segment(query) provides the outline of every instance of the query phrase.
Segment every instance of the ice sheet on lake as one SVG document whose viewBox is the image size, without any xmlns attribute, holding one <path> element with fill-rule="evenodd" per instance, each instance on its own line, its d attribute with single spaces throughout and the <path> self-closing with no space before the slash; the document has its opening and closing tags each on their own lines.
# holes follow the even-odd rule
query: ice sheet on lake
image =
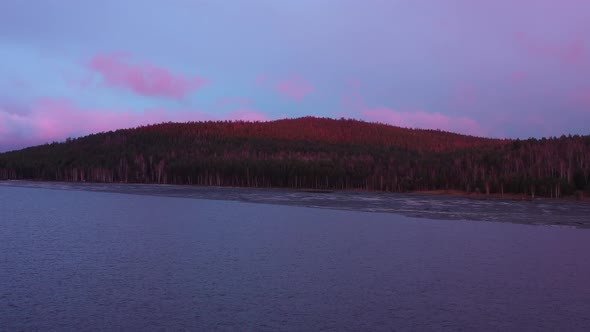
<svg viewBox="0 0 590 332">
<path fill-rule="evenodd" d="M 274 189 L 233 188 L 221 187 L 178 186 L 172 185 L 71 183 L 20 181 L 0 181 L 0 185 L 68 190 L 77 190 L 120 193 L 215 200 L 230 200 L 255 203 L 287 205 L 346 210 L 400 214 L 411 217 L 452 220 L 466 220 L 508 222 L 525 224 L 571 226 L 582 228 L 590 228 L 590 204 L 586 202 L 540 199 L 529 201 L 522 201 L 495 199 L 476 199 L 450 196 L 417 194 L 346 192 L 340 191 L 327 193 Z"/>
</svg>

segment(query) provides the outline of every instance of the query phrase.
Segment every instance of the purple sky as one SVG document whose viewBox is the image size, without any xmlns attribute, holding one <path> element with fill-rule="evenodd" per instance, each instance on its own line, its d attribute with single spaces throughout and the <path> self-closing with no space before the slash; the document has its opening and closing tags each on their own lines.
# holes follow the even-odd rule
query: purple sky
<svg viewBox="0 0 590 332">
<path fill-rule="evenodd" d="M 431 128 L 483 136 L 525 138 L 568 134 L 590 134 L 590 0 L 507 0 L 485 1 L 463 0 L 165 0 L 110 0 L 92 1 L 70 0 L 1 0 L 0 11 L 0 151 L 103 131 L 157 122 L 220 119 L 266 120 L 307 115 L 356 118 L 408 127 Z"/>
</svg>

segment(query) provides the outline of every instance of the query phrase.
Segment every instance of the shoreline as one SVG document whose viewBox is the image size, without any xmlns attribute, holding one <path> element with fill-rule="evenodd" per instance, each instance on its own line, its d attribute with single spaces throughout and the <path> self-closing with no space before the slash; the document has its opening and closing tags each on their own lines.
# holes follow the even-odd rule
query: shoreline
<svg viewBox="0 0 590 332">
<path fill-rule="evenodd" d="M 0 187 L 93 192 L 207 200 L 237 201 L 245 203 L 264 204 L 374 213 L 384 213 L 416 218 L 435 220 L 475 221 L 510 223 L 534 226 L 563 226 L 590 229 L 590 203 L 569 199 L 543 199 L 523 200 L 521 195 L 496 198 L 492 195 L 488 196 L 463 193 L 459 191 L 421 191 L 401 193 L 391 193 L 371 191 L 309 191 L 285 188 L 208 187 L 189 185 L 64 182 L 14 180 L 16 181 L 0 181 Z"/>
<path fill-rule="evenodd" d="M 515 201 L 561 201 L 590 202 L 590 196 L 584 195 L 577 197 L 575 195 L 565 196 L 558 198 L 539 196 L 532 197 L 527 194 L 501 193 L 482 193 L 468 192 L 454 189 L 420 190 L 401 192 L 395 192 L 371 190 L 353 189 L 324 189 L 302 188 L 276 187 L 246 187 L 224 186 L 209 186 L 185 184 L 134 183 L 120 182 L 73 182 L 42 180 L 0 180 L 0 183 L 20 182 L 23 183 L 42 183 L 72 185 L 87 185 L 148 186 L 160 186 L 207 189 L 213 188 L 218 189 L 239 189 L 262 190 L 273 190 L 289 192 L 296 192 L 314 194 L 349 193 L 395 194 L 410 195 L 414 194 L 428 196 L 437 196 L 458 197 L 473 200 L 492 200 Z"/>
<path fill-rule="evenodd" d="M 429 190 L 425 191 L 415 191 L 412 193 L 418 193 L 428 195 L 443 195 L 450 196 L 467 198 L 476 200 L 497 199 L 501 200 L 522 201 L 548 200 L 553 201 L 577 201 L 579 202 L 590 201 L 590 197 L 587 196 L 577 197 L 575 195 L 565 196 L 559 198 L 555 198 L 540 196 L 531 197 L 530 195 L 524 194 L 519 194 L 507 193 L 503 194 L 493 193 L 488 194 L 482 193 L 470 193 L 458 190 Z"/>
</svg>

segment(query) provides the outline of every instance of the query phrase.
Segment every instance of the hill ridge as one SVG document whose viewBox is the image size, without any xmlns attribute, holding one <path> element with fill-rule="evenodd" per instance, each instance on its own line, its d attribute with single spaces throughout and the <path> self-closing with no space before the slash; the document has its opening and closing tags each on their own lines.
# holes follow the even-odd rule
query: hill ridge
<svg viewBox="0 0 590 332">
<path fill-rule="evenodd" d="M 460 190 L 468 192 L 511 193 L 559 197 L 585 191 L 590 192 L 590 136 L 563 136 L 559 138 L 518 140 L 483 138 L 436 130 L 412 129 L 348 119 L 303 117 L 265 122 L 221 121 L 174 123 L 170 122 L 95 134 L 75 139 L 0 154 L 0 179 L 26 179 L 72 181 L 185 184 L 227 186 L 381 190 L 398 192 L 416 190 Z"/>
</svg>

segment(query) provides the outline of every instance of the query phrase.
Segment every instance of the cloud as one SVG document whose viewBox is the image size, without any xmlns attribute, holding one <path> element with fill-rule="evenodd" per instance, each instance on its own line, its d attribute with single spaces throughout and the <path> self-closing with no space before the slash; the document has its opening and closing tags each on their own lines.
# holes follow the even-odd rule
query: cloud
<svg viewBox="0 0 590 332">
<path fill-rule="evenodd" d="M 476 136 L 483 136 L 485 133 L 476 121 L 470 118 L 464 117 L 454 117 L 445 115 L 437 112 L 431 113 L 422 111 L 406 112 L 395 111 L 386 107 L 371 108 L 373 109 L 366 108 L 361 111 L 361 116 L 366 119 L 373 121 L 389 124 L 402 127 L 426 129 L 438 129 L 446 131 L 455 132 Z"/>
<path fill-rule="evenodd" d="M 139 112 L 130 110 L 120 111 L 115 110 L 93 109 L 80 108 L 68 100 L 54 99 L 40 99 L 32 105 L 27 112 L 12 112 L 4 108 L 0 108 L 0 149 L 17 148 L 54 141 L 60 141 L 71 136 L 75 137 L 100 132 L 156 123 L 171 121 L 181 122 L 203 120 L 214 120 L 216 117 L 199 111 L 189 110 L 174 111 L 163 109 L 150 109 Z"/>
<path fill-rule="evenodd" d="M 100 74 L 104 83 L 108 86 L 130 90 L 140 95 L 156 97 L 163 97 L 175 99 L 181 99 L 203 87 L 206 83 L 206 80 L 200 77 L 187 77 L 172 73 L 166 69 L 149 63 L 129 63 L 130 57 L 122 54 L 100 54 L 93 57 L 88 64 L 88 68 Z"/>
<path fill-rule="evenodd" d="M 285 97 L 290 99 L 299 101 L 304 99 L 308 95 L 313 92 L 314 92 L 314 88 L 311 83 L 299 76 L 291 76 L 291 77 L 278 81 L 275 86 L 275 90 L 280 94 Z"/>
<path fill-rule="evenodd" d="M 15 149 L 56 141 L 62 141 L 68 137 L 78 137 L 94 133 L 166 122 L 175 122 L 229 120 L 258 121 L 269 121 L 268 116 L 256 110 L 248 108 L 240 108 L 223 115 L 207 113 L 196 110 L 147 109 L 142 111 L 81 108 L 69 100 L 45 98 L 38 100 L 26 108 L 21 106 L 16 112 L 12 108 L 0 105 L 0 151 Z"/>
<path fill-rule="evenodd" d="M 314 85 L 299 75 L 292 75 L 280 78 L 272 78 L 268 75 L 264 74 L 257 77 L 255 82 L 258 87 L 260 87 L 272 90 L 287 99 L 298 101 L 303 100 L 307 96 L 315 91 Z"/>
<path fill-rule="evenodd" d="M 436 129 L 476 136 L 483 136 L 488 133 L 473 119 L 462 116 L 457 117 L 445 115 L 438 112 L 431 113 L 420 110 L 412 111 L 397 111 L 387 107 L 368 107 L 360 91 L 361 85 L 359 81 L 352 81 L 347 83 L 347 88 L 341 100 L 343 110 L 339 115 L 349 117 L 359 117 L 366 120 L 389 124 L 400 127 L 426 129 Z M 468 106 L 475 101 L 475 87 L 468 85 L 464 86 L 460 86 L 457 90 L 459 102 L 464 103 L 460 106 Z"/>
</svg>

